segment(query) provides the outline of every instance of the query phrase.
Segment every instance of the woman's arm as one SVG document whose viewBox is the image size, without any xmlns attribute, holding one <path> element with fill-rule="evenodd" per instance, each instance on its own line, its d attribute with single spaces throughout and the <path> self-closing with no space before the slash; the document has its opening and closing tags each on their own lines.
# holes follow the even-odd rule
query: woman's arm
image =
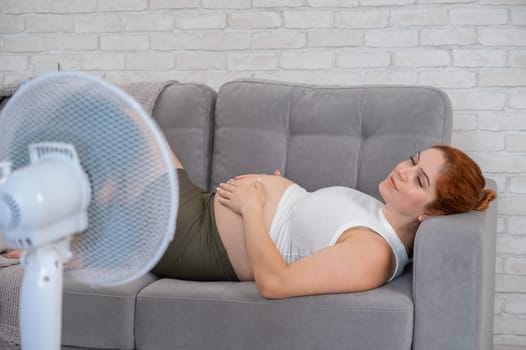
<svg viewBox="0 0 526 350">
<path fill-rule="evenodd" d="M 263 218 L 264 190 L 262 182 L 258 181 L 252 184 L 232 180 L 226 184 L 222 184 L 218 190 L 218 199 L 221 204 L 225 205 L 242 216 L 248 255 L 253 269 L 256 285 L 261 295 L 267 298 L 281 298 L 305 295 L 359 291 L 378 287 L 387 281 L 392 272 L 394 264 L 394 257 L 389 246 L 382 237 L 366 229 L 354 229 L 353 234 L 343 241 L 333 246 L 329 247 L 289 265 L 286 263 L 270 237 Z"/>
<path fill-rule="evenodd" d="M 238 214 L 242 217 L 243 226 L 247 251 L 254 275 L 256 285 L 261 294 L 265 297 L 268 286 L 272 284 L 275 277 L 279 275 L 287 266 L 284 260 L 271 239 L 267 231 L 264 219 L 263 207 L 265 203 L 265 191 L 263 182 L 256 175 L 250 175 L 250 181 L 243 180 L 230 180 L 225 184 L 221 184 L 217 191 L 219 202 Z"/>
</svg>

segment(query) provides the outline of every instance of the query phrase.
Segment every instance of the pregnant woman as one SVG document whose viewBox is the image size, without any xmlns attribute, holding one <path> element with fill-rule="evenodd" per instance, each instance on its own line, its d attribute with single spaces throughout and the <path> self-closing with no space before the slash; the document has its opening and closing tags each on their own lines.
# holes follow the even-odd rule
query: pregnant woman
<svg viewBox="0 0 526 350">
<path fill-rule="evenodd" d="M 470 210 L 485 210 L 496 196 L 494 190 L 484 188 L 485 181 L 478 165 L 462 151 L 449 146 L 439 145 L 418 153 L 399 163 L 378 186 L 383 202 L 357 190 L 341 186 L 327 187 L 310 193 L 277 172 L 273 175 L 256 174 L 242 175 L 221 184 L 215 193 L 206 193 L 191 183 L 178 159 L 174 156 L 179 178 L 179 210 L 175 235 L 166 252 L 152 272 L 158 276 L 192 280 L 221 281 L 254 281 L 261 295 L 267 298 L 281 298 L 305 295 L 361 291 L 378 287 L 400 275 L 412 256 L 413 245 L 418 226 L 428 217 L 466 212 Z"/>
</svg>

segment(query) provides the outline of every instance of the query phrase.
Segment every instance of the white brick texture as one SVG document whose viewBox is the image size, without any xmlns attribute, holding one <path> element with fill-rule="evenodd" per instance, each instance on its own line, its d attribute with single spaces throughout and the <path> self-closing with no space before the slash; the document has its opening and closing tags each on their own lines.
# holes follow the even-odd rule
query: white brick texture
<svg viewBox="0 0 526 350">
<path fill-rule="evenodd" d="M 526 109 L 526 88 L 519 88 L 517 89 L 510 89 L 509 98 L 509 107 L 517 109 Z"/>
<path fill-rule="evenodd" d="M 394 53 L 394 65 L 402 67 L 432 67 L 449 66 L 451 62 L 450 52 L 448 50 L 426 49 L 409 49 L 407 50 L 399 50 Z"/>
<path fill-rule="evenodd" d="M 392 47 L 396 48 L 405 47 L 413 47 L 417 46 L 418 38 L 418 30 L 414 29 L 387 29 L 385 30 L 369 30 L 365 32 L 365 46 L 378 47 Z"/>
<path fill-rule="evenodd" d="M 150 48 L 155 51 L 161 50 L 162 51 L 168 51 L 189 50 L 196 50 L 201 48 L 201 33 L 174 32 L 169 34 L 161 33 L 154 35 L 149 35 L 150 43 Z"/>
<path fill-rule="evenodd" d="M 391 53 L 382 51 L 365 51 L 361 49 L 354 50 L 347 50 L 336 54 L 336 67 L 341 68 L 355 68 L 378 67 L 386 67 L 390 65 L 391 59 Z"/>
<path fill-rule="evenodd" d="M 281 7 L 285 8 L 296 7 L 300 7 L 304 6 L 304 0 L 253 0 L 253 5 L 255 8 L 262 7 Z"/>
<path fill-rule="evenodd" d="M 192 70 L 207 69 L 222 70 L 226 69 L 226 54 L 217 52 L 195 52 L 191 53 L 184 53 L 176 54 L 175 65 L 176 70 Z"/>
<path fill-rule="evenodd" d="M 184 30 L 201 29 L 211 29 L 226 28 L 226 14 L 222 13 L 201 13 L 199 14 L 176 14 L 176 28 Z"/>
<path fill-rule="evenodd" d="M 150 9 L 180 9 L 195 8 L 199 7 L 200 1 L 198 0 L 150 0 Z"/>
<path fill-rule="evenodd" d="M 285 69 L 330 69 L 333 65 L 333 54 L 329 52 L 319 51 L 314 52 L 306 52 L 288 53 L 284 53 L 281 55 L 280 66 Z"/>
<path fill-rule="evenodd" d="M 131 54 L 128 54 L 126 58 L 126 68 L 130 70 L 170 70 L 174 68 L 174 61 L 173 54 L 169 53 L 135 53 Z"/>
<path fill-rule="evenodd" d="M 55 46 L 57 50 L 73 51 L 84 50 L 89 51 L 98 49 L 99 42 L 99 38 L 97 35 L 89 34 L 81 34 L 69 33 L 63 34 L 59 33 L 54 35 L 55 42 Z"/>
<path fill-rule="evenodd" d="M 6 36 L 0 39 L 2 43 L 2 53 L 36 52 L 49 51 L 54 50 L 54 47 L 50 45 L 50 41 L 47 35 L 38 35 L 10 36 Z"/>
<path fill-rule="evenodd" d="M 502 67 L 506 66 L 507 57 L 507 53 L 505 50 L 501 50 L 469 49 L 457 49 L 452 51 L 453 57 L 453 65 L 461 67 L 471 67 L 475 68 L 486 67 Z"/>
<path fill-rule="evenodd" d="M 512 23 L 516 25 L 526 25 L 526 9 L 524 8 L 517 8 L 511 10 L 512 18 Z"/>
<path fill-rule="evenodd" d="M 80 65 L 82 69 L 87 70 L 102 70 L 109 69 L 106 67 L 112 67 L 113 70 L 121 70 L 125 68 L 126 56 L 125 54 L 113 53 L 100 53 L 98 54 L 92 54 L 82 55 L 80 59 Z"/>
<path fill-rule="evenodd" d="M 231 28 L 238 29 L 246 29 L 269 28 L 277 28 L 282 25 L 281 13 L 277 12 L 258 11 L 256 12 L 236 12 L 231 14 L 229 23 Z"/>
<path fill-rule="evenodd" d="M 482 45 L 489 46 L 526 46 L 526 28 L 517 26 L 516 28 L 507 28 L 495 27 L 483 28 L 479 29 L 479 41 Z"/>
<path fill-rule="evenodd" d="M 389 18 L 389 11 L 386 9 L 369 9 L 365 10 L 342 11 L 337 13 L 335 22 L 336 26 L 340 27 L 349 28 L 380 28 L 384 27 L 388 24 Z"/>
<path fill-rule="evenodd" d="M 307 0 L 306 2 L 308 6 L 315 7 L 354 7 L 358 5 L 358 0 Z"/>
<path fill-rule="evenodd" d="M 0 66 L 2 70 L 15 72 L 19 71 L 23 71 L 29 68 L 28 63 L 29 60 L 27 56 L 15 55 L 5 55 L 0 57 Z"/>
<path fill-rule="evenodd" d="M 249 8 L 251 4 L 251 0 L 202 0 L 202 4 L 203 8 L 220 9 L 238 9 Z"/>
<path fill-rule="evenodd" d="M 75 16 L 75 31 L 79 33 L 90 32 L 121 32 L 121 23 L 120 16 L 116 14 L 102 14 L 97 13 L 93 14 Z"/>
<path fill-rule="evenodd" d="M 314 10 L 310 11 L 284 11 L 283 14 L 284 22 L 284 26 L 288 28 L 327 28 L 333 26 L 333 20 L 334 14 L 330 11 Z"/>
<path fill-rule="evenodd" d="M 475 28 L 457 27 L 456 28 L 434 29 L 422 29 L 420 33 L 420 40 L 422 45 L 467 45 L 475 44 L 477 39 L 477 32 Z"/>
<path fill-rule="evenodd" d="M 173 16 L 169 15 L 161 14 L 134 14 L 122 16 L 123 28 L 124 31 L 132 32 L 163 31 L 169 31 L 173 30 L 174 26 L 174 21 Z"/>
<path fill-rule="evenodd" d="M 208 50 L 215 50 L 220 51 L 229 50 L 248 49 L 250 45 L 250 34 L 246 33 L 234 32 L 216 31 L 211 32 L 206 32 L 201 35 L 201 49 Z"/>
<path fill-rule="evenodd" d="M 25 28 L 27 32 L 45 33 L 66 32 L 72 32 L 74 29 L 74 22 L 72 17 L 68 15 L 31 15 L 25 17 Z"/>
<path fill-rule="evenodd" d="M 0 33 L 2 34 L 13 33 L 18 33 L 24 31 L 25 26 L 25 22 L 23 17 L 22 16 L 12 15 L 1 15 L 0 13 Z"/>
<path fill-rule="evenodd" d="M 412 26 L 435 26 L 446 25 L 448 21 L 447 10 L 446 8 L 439 9 L 435 8 L 426 8 L 424 9 L 395 9 L 391 10 L 391 14 L 390 23 L 395 26 L 405 27 Z"/>
<path fill-rule="evenodd" d="M 270 31 L 266 32 L 260 32 L 256 33 L 252 36 L 251 43 L 251 48 L 256 49 L 269 49 L 300 48 L 305 46 L 306 39 L 306 35 L 300 32 L 286 31 Z"/>
<path fill-rule="evenodd" d="M 470 88 L 476 86 L 476 73 L 471 71 L 455 70 L 437 70 L 433 71 L 426 71 L 419 73 L 418 79 L 418 83 L 424 85 L 435 86 L 441 88 L 456 88 L 460 87 L 465 88 Z"/>
<path fill-rule="evenodd" d="M 97 1 L 97 11 L 125 11 L 144 10 L 147 8 L 147 4 L 148 0 L 136 0 L 132 1 L 128 0 L 114 0 L 110 1 Z"/>
<path fill-rule="evenodd" d="M 148 49 L 149 43 L 148 36 L 144 35 L 118 34 L 113 34 L 109 35 L 100 35 L 100 46 L 102 50 L 111 51 L 140 51 Z"/>
<path fill-rule="evenodd" d="M 509 58 L 509 65 L 513 67 L 526 67 L 526 50 L 518 50 L 510 53 Z"/>
<path fill-rule="evenodd" d="M 450 13 L 450 23 L 454 25 L 502 25 L 508 23 L 508 10 L 504 8 L 459 8 L 455 9 L 451 9 L 449 15 Z"/>
<path fill-rule="evenodd" d="M 268 70 L 277 69 L 279 60 L 278 58 L 278 54 L 273 52 L 244 52 L 242 53 L 230 53 L 228 56 L 228 69 L 235 71 L 249 71 Z"/>
<path fill-rule="evenodd" d="M 62 13 L 66 14 L 71 13 L 84 13 L 96 11 L 97 7 L 97 0 L 55 0 L 49 3 L 51 7 L 50 11 L 54 13 Z"/>
<path fill-rule="evenodd" d="M 272 79 L 315 84 L 414 84 L 435 86 L 443 89 L 451 99 L 453 110 L 453 144 L 463 149 L 476 159 L 487 177 L 496 180 L 499 198 L 494 344 L 498 350 L 526 347 L 526 161 L 526 0 L 133 0 L 0 0 L 0 85 L 32 77 L 37 63 L 59 63 L 62 70 L 85 70 L 114 82 L 173 79 L 207 84 L 217 89 L 226 81 L 246 77 Z"/>
<path fill-rule="evenodd" d="M 363 33 L 361 31 L 353 30 L 337 30 L 331 29 L 333 30 L 311 31 L 308 34 L 308 46 L 313 47 L 339 47 L 360 46 L 362 42 Z"/>
</svg>

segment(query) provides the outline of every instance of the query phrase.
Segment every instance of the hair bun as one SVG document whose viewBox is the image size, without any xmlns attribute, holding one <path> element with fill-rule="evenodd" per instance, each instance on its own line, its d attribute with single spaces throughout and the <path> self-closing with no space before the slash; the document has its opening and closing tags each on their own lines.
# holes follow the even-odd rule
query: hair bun
<svg viewBox="0 0 526 350">
<path fill-rule="evenodd" d="M 488 208 L 491 201 L 493 201 L 497 196 L 496 192 L 495 191 L 491 189 L 485 188 L 484 190 L 483 188 L 481 195 L 481 199 L 477 205 L 473 209 L 478 211 L 482 211 Z"/>
</svg>

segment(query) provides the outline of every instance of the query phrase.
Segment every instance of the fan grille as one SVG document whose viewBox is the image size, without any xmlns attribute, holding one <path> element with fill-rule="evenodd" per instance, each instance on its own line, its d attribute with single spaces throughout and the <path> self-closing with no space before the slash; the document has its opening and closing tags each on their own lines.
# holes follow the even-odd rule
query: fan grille
<svg viewBox="0 0 526 350">
<path fill-rule="evenodd" d="M 13 171 L 29 164 L 28 144 L 42 142 L 65 142 L 75 146 L 82 166 L 90 180 L 92 196 L 88 214 L 89 224 L 87 231 L 75 236 L 72 242 L 73 259 L 72 268 L 66 275 L 90 284 L 99 285 L 119 284 L 132 280 L 151 269 L 161 256 L 174 233 L 177 210 L 177 189 L 175 172 L 167 144 L 156 124 L 133 99 L 117 88 L 101 79 L 81 73 L 66 73 L 62 72 L 44 76 L 22 86 L 9 102 L 0 116 L 0 160 L 11 160 Z"/>
</svg>

